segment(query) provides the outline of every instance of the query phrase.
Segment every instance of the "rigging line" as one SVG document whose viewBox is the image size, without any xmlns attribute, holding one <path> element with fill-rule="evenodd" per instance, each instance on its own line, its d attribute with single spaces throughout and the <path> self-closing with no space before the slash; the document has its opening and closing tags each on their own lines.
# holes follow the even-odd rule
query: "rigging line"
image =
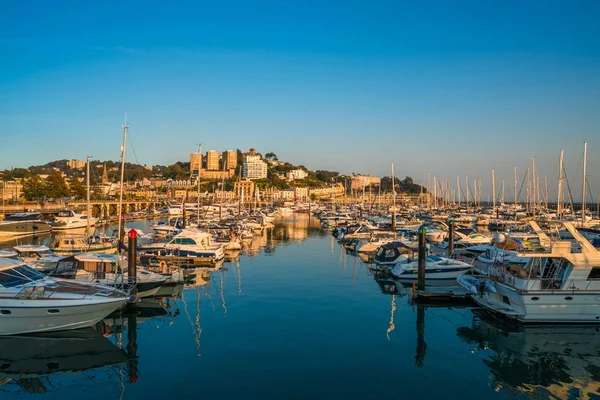
<svg viewBox="0 0 600 400">
<path fill-rule="evenodd" d="M 527 167 L 523 177 L 519 191 L 517 197 L 517 203 L 519 203 L 519 199 L 524 185 L 526 180 L 526 178 L 529 172 L 529 167 Z"/>
<path fill-rule="evenodd" d="M 442 319 L 448 322 L 453 325 L 458 326 L 456 327 L 461 327 L 462 325 L 457 323 L 453 321 L 448 318 L 436 313 L 431 309 L 431 308 L 427 310 L 429 313 Z"/>
<path fill-rule="evenodd" d="M 569 197 L 569 202 L 571 210 L 571 213 L 574 214 L 574 205 L 573 192 L 570 186 L 569 181 L 567 177 L 566 167 L 563 163 L 563 170 L 565 177 L 565 181 L 567 186 L 567 190 Z"/>
<path fill-rule="evenodd" d="M 128 137 L 131 149 L 133 153 L 136 164 L 140 164 L 136 153 L 135 148 L 133 145 L 132 136 L 130 132 L 128 130 Z"/>
<path fill-rule="evenodd" d="M 586 176 L 586 183 L 588 191 L 588 193 L 590 197 L 590 203 L 594 203 L 595 202 L 594 199 L 593 194 L 590 187 L 589 181 Z"/>
<path fill-rule="evenodd" d="M 574 176 L 572 180 L 572 182 L 576 182 L 576 178 L 579 174 L 579 170 L 583 163 L 583 152 L 581 156 L 581 157 L 577 166 L 577 168 L 575 172 Z M 573 190 L 577 189 L 576 188 L 575 183 L 573 186 Z"/>
</svg>

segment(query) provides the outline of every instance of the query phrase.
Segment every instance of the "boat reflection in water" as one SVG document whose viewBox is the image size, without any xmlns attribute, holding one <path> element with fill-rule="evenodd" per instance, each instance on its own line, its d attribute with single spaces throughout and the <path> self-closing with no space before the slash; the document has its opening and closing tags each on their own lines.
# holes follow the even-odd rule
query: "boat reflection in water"
<svg viewBox="0 0 600 400">
<path fill-rule="evenodd" d="M 512 326 L 491 318 L 479 310 L 473 310 L 475 316 L 471 327 L 461 327 L 457 329 L 457 335 L 468 343 L 476 345 L 472 352 L 488 351 L 490 356 L 482 360 L 490 369 L 490 384 L 497 391 L 505 390 L 514 394 L 526 394 L 532 398 L 581 399 L 596 398 L 600 397 L 600 328 L 591 326 Z"/>
<path fill-rule="evenodd" d="M 178 309 L 173 309 L 173 298 L 143 300 L 136 311 L 122 314 L 114 314 L 101 321 L 93 328 L 37 334 L 0 337 L 0 394 L 14 395 L 28 393 L 47 393 L 65 389 L 73 385 L 75 375 L 84 374 L 96 384 L 100 384 L 115 398 L 124 393 L 126 382 L 133 383 L 137 382 L 139 375 L 137 336 L 137 325 L 150 319 L 173 318 L 179 314 Z M 181 292 L 181 286 L 172 290 Z"/>
<path fill-rule="evenodd" d="M 56 386 L 51 380 L 50 375 L 67 372 L 76 373 L 102 367 L 118 365 L 126 362 L 127 358 L 124 351 L 91 327 L 86 329 L 30 335 L 0 337 L 0 382 L 4 385 L 0 386 L 0 392 L 16 394 L 16 390 L 31 393 L 45 393 L 49 386 L 56 390 Z M 103 371 L 98 374 L 107 372 Z"/>
</svg>

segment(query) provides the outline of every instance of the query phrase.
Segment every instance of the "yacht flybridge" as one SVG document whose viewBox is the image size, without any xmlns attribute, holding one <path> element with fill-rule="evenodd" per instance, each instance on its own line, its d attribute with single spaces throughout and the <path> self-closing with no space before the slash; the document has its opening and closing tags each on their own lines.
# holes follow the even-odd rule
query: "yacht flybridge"
<svg viewBox="0 0 600 400">
<path fill-rule="evenodd" d="M 563 222 L 564 226 L 578 243 L 580 247 L 574 249 L 570 241 L 559 240 L 552 242 L 544 233 L 540 232 L 540 242 L 547 244 L 545 251 L 518 254 L 519 263 L 513 263 L 508 260 L 500 260 L 491 267 L 487 278 L 480 278 L 461 276 L 457 279 L 460 284 L 474 293 L 473 299 L 486 310 L 523 323 L 563 323 L 600 324 L 600 252 L 568 222 Z"/>
</svg>

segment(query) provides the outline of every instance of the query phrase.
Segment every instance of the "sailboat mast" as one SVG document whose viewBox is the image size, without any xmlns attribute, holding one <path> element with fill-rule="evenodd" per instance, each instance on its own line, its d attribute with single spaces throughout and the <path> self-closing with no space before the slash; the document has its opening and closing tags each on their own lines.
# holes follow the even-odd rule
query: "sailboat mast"
<svg viewBox="0 0 600 400">
<path fill-rule="evenodd" d="M 200 224 L 200 172 L 202 165 L 202 150 L 201 152 L 202 147 L 201 143 L 198 143 L 198 154 L 197 158 L 199 163 L 197 177 L 197 225 L 199 228 Z M 185 207 L 185 203 L 184 206 L 182 207 Z"/>
<path fill-rule="evenodd" d="M 583 174 L 582 197 L 582 226 L 585 222 L 586 208 L 586 197 L 587 185 L 586 187 L 587 181 L 586 171 L 587 165 L 587 141 L 584 141 L 583 165 Z"/>
<path fill-rule="evenodd" d="M 123 222 L 122 219 L 123 188 L 124 182 L 124 170 L 125 160 L 126 142 L 128 129 L 127 118 L 126 116 L 125 124 L 123 126 L 124 130 L 123 137 L 123 142 L 121 148 L 121 164 L 120 187 L 119 201 L 118 212 L 118 231 L 117 229 L 120 244 L 124 238 L 123 239 L 121 231 Z"/>
<path fill-rule="evenodd" d="M 395 181 L 393 163 L 392 161 L 391 166 L 391 170 L 392 190 L 392 228 L 394 232 L 394 237 L 396 234 L 396 216 L 395 195 Z"/>
<path fill-rule="evenodd" d="M 466 189 L 465 187 L 466 193 L 466 201 L 467 209 L 469 208 L 470 196 L 469 189 L 470 191 L 469 184 L 468 176 L 465 176 L 465 181 Z"/>
<path fill-rule="evenodd" d="M 90 207 L 90 157 L 88 156 L 86 160 L 87 161 L 86 170 L 86 193 L 87 191 L 86 200 L 86 212 L 87 216 L 86 221 L 86 241 L 89 241 L 90 223 L 91 212 Z"/>
<path fill-rule="evenodd" d="M 536 214 L 537 200 L 537 177 L 535 167 L 535 161 L 534 157 L 531 158 L 532 166 L 532 182 L 531 180 L 532 188 L 532 208 L 534 215 Z"/>
<path fill-rule="evenodd" d="M 428 202 L 427 207 L 428 205 L 428 211 L 432 210 L 431 209 L 431 192 L 432 194 L 431 187 L 431 175 L 429 171 L 428 170 L 427 184 Z"/>
<path fill-rule="evenodd" d="M 563 183 L 563 150 L 561 150 L 559 160 L 559 177 L 558 186 L 557 209 L 557 215 L 560 221 L 561 219 L 562 221 L 562 212 L 563 190 L 564 192 Z"/>
<path fill-rule="evenodd" d="M 492 199 L 493 209 L 494 213 L 496 209 L 496 202 L 495 183 L 495 170 L 496 169 L 492 168 Z"/>
<path fill-rule="evenodd" d="M 513 176 L 514 183 L 513 190 L 513 202 L 516 206 L 517 200 L 517 167 L 515 166 L 513 166 Z"/>
</svg>

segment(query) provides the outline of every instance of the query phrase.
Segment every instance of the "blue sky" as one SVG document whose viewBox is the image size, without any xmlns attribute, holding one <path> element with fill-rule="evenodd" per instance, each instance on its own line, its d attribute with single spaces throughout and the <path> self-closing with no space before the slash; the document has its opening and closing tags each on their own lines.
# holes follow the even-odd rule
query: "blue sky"
<svg viewBox="0 0 600 400">
<path fill-rule="evenodd" d="M 588 178 L 595 198 L 600 189 L 600 111 L 600 1 L 330 1 L 115 2 L 52 2 L 7 0 L 0 3 L 0 134 L 3 145 L 0 169 L 40 164 L 57 159 L 118 159 L 125 110 L 129 116 L 131 140 L 127 160 L 144 164 L 167 164 L 187 159 L 201 141 L 204 150 L 247 149 L 276 153 L 279 158 L 310 168 L 387 175 L 392 161 L 397 174 L 425 183 L 428 173 L 443 178 L 482 177 L 485 198 L 491 187 L 491 169 L 495 167 L 498 186 L 504 178 L 511 188 L 513 165 L 517 165 L 519 180 L 534 156 L 541 177 L 546 176 L 552 193 L 556 192 L 558 152 L 564 148 L 567 171 L 577 194 L 581 189 L 581 158 L 584 140 L 588 140 Z"/>
</svg>

